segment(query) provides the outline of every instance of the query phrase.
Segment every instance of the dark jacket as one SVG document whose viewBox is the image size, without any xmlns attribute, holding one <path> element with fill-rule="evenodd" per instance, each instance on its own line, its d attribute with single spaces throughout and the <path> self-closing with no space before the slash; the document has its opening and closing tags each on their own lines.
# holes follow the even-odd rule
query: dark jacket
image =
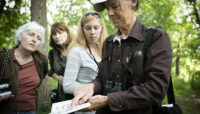
<svg viewBox="0 0 200 114">
<path fill-rule="evenodd" d="M 5 101 L 1 101 L 0 104 L 0 114 L 11 114 L 13 110 L 13 105 L 14 107 L 17 92 L 18 86 L 18 64 L 13 60 L 14 56 L 14 50 L 17 48 L 15 47 L 9 50 L 9 52 L 10 58 L 9 56 L 7 67 L 4 76 L 1 80 L 7 79 L 9 83 L 13 84 L 12 85 L 11 89 L 14 93 L 15 98 L 11 98 Z M 42 81 L 45 77 L 48 71 L 48 62 L 46 57 L 39 52 L 37 51 L 32 54 L 36 67 L 37 70 L 40 78 L 40 82 L 39 86 L 41 85 Z M 0 62 L 2 63 L 4 61 L 5 55 L 5 51 L 1 51 L 0 54 Z M 37 93 L 35 94 L 37 95 Z M 37 96 L 36 97 L 37 100 Z"/>
<path fill-rule="evenodd" d="M 144 63 L 143 51 L 144 41 L 147 34 L 148 29 L 142 25 L 138 19 L 137 19 L 132 29 L 132 30 L 127 39 L 122 39 L 120 44 L 118 41 L 113 41 L 113 39 L 117 33 L 112 35 L 108 37 L 104 43 L 102 55 L 102 61 L 99 67 L 99 73 L 97 78 L 93 81 L 95 85 L 94 90 L 95 94 L 105 94 L 106 89 L 105 84 L 106 86 L 106 80 L 110 80 L 114 83 L 119 81 L 124 82 L 122 81 L 126 80 L 126 84 L 121 84 L 126 86 L 122 91 L 113 93 L 107 93 L 108 99 L 108 106 L 97 110 L 97 114 L 151 114 L 154 106 L 161 105 L 163 99 L 168 89 L 170 73 L 171 69 L 172 57 L 172 51 L 170 41 L 168 34 L 161 29 L 157 28 L 154 33 L 152 37 L 153 43 L 146 54 L 147 58 Z M 127 69 L 132 69 L 132 74 L 127 74 Z M 132 58 L 130 61 L 130 53 L 133 53 L 131 57 Z M 129 86 L 125 85 L 130 82 Z M 130 62 L 130 65 L 127 64 Z"/>
<path fill-rule="evenodd" d="M 64 73 L 66 64 L 67 58 L 66 56 L 62 56 L 60 50 L 58 49 L 51 49 L 49 52 L 48 57 L 50 65 L 50 69 L 48 73 L 49 76 L 52 76 L 53 73 L 56 73 L 58 75 L 64 76 Z M 70 99 L 74 98 L 73 97 L 73 95 L 67 94 L 65 94 L 63 90 L 63 86 L 58 83 L 57 91 L 58 93 L 58 101 L 62 101 Z"/>
<path fill-rule="evenodd" d="M 51 49 L 49 52 L 48 57 L 50 65 L 50 69 L 48 73 L 49 76 L 52 76 L 53 73 L 57 73 L 55 74 L 59 75 L 63 76 L 64 74 L 66 64 L 67 58 L 66 56 L 62 56 L 60 51 L 58 50 L 60 49 Z"/>
</svg>

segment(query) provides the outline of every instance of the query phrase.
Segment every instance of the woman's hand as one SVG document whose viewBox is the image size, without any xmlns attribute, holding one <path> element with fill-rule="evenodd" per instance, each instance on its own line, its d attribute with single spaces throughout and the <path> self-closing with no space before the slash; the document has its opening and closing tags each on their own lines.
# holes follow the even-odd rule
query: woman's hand
<svg viewBox="0 0 200 114">
<path fill-rule="evenodd" d="M 107 105 L 108 105 L 108 97 L 106 96 L 101 95 L 97 95 L 92 97 L 89 99 L 89 101 L 91 104 L 91 106 L 80 111 L 84 112 L 89 111 L 93 111 L 103 107 Z"/>
<path fill-rule="evenodd" d="M 63 77 L 61 75 L 57 75 L 55 72 L 53 75 L 52 73 L 52 77 L 57 80 L 58 80 L 59 85 L 63 85 Z"/>
<path fill-rule="evenodd" d="M 82 104 L 88 100 L 90 98 L 91 98 L 94 92 L 93 90 L 94 88 L 94 84 L 93 83 L 90 83 L 86 84 L 77 91 L 74 93 L 74 97 L 70 106 L 70 108 L 71 110 L 74 106 Z"/>
<path fill-rule="evenodd" d="M 62 85 L 63 85 L 63 77 L 59 75 L 57 78 L 59 84 Z"/>
<path fill-rule="evenodd" d="M 0 102 L 4 100 L 6 100 L 12 97 L 14 97 L 14 95 L 6 95 L 0 98 Z"/>
</svg>

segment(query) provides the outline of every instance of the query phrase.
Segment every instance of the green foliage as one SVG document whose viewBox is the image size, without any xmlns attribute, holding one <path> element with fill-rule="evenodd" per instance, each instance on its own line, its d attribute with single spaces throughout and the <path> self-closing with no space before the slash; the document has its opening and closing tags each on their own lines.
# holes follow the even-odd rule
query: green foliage
<svg viewBox="0 0 200 114">
<path fill-rule="evenodd" d="M 20 13 L 20 9 L 21 5 L 23 5 L 22 1 L 20 0 L 16 0 L 18 1 L 15 1 L 15 5 L 12 7 L 8 5 L 7 4 L 4 8 L 4 11 L 1 16 L 0 21 L 0 35 L 1 33 L 0 37 L 1 41 L 0 39 L 0 49 L 5 48 L 9 48 L 14 46 L 15 32 L 18 27 L 23 24 L 27 22 L 29 18 L 28 18 L 27 14 L 23 13 Z M 14 0 L 8 0 L 7 3 L 13 2 Z"/>
<path fill-rule="evenodd" d="M 58 5 L 57 6 L 57 11 L 59 12 L 55 12 L 55 13 L 49 9 L 49 13 L 52 15 L 53 19 L 53 23 L 48 23 L 51 25 L 56 22 L 61 21 L 63 21 L 69 25 L 67 26 L 70 26 L 74 34 L 76 34 L 77 26 L 79 22 L 79 21 L 83 15 L 84 14 L 87 12 L 92 11 L 94 11 L 92 5 L 87 1 L 89 0 L 70 0 L 68 1 L 64 0 L 60 0 Z M 112 22 L 108 19 L 107 12 L 105 11 L 101 13 L 101 14 L 106 24 L 107 30 L 109 34 L 111 34 L 115 32 L 116 30 L 111 23 Z M 49 6 L 56 4 L 55 3 L 53 0 L 51 0 L 47 2 Z"/>
<path fill-rule="evenodd" d="M 192 78 L 190 82 L 191 88 L 196 90 L 200 90 L 200 71 L 193 73 Z"/>
<path fill-rule="evenodd" d="M 178 78 L 178 77 L 174 79 L 173 82 L 173 87 L 178 90 L 182 90 L 190 88 L 189 84 L 187 82 L 186 83 L 184 79 L 180 78 Z"/>
<path fill-rule="evenodd" d="M 176 96 L 180 97 L 184 95 L 189 96 L 196 94 L 194 91 L 199 90 L 200 84 L 200 31 L 200 24 L 199 26 L 196 20 L 198 18 L 194 14 L 194 9 L 190 2 L 188 2 L 193 0 L 140 0 L 140 7 L 138 11 L 136 11 L 137 18 L 139 18 L 142 23 L 147 26 L 161 26 L 169 35 L 171 41 L 173 52 L 172 73 L 175 91 Z M 54 22 L 63 21 L 69 25 L 73 33 L 76 34 L 77 26 L 79 21 L 83 14 L 89 11 L 93 11 L 92 5 L 86 0 L 57 0 L 59 1 L 51 0 L 47 0 L 47 6 L 49 7 L 48 11 L 48 15 L 51 15 L 53 20 L 48 22 L 49 28 Z M 25 23 L 30 19 L 30 15 L 27 12 L 23 13 L 19 10 L 26 7 L 30 7 L 30 3 L 25 0 L 9 0 L 6 2 L 17 1 L 15 7 L 6 6 L 5 10 L 0 19 L 0 48 L 11 48 L 14 44 L 14 37 L 16 29 L 21 25 Z M 107 15 L 107 11 L 106 10 L 100 13 L 106 24 L 107 30 L 109 35 L 117 31 L 112 24 Z M 179 54 L 180 60 L 179 64 L 180 68 L 180 72 L 179 76 L 176 76 L 176 65 L 179 63 L 176 63 L 176 58 Z M 51 90 L 57 87 L 57 81 L 51 78 L 50 79 Z M 200 14 L 200 0 L 195 0 L 196 5 L 198 14 Z M 49 6 L 56 5 L 56 7 L 52 8 Z M 166 103 L 166 99 L 162 103 Z M 180 49 L 180 52 L 177 50 Z"/>
</svg>

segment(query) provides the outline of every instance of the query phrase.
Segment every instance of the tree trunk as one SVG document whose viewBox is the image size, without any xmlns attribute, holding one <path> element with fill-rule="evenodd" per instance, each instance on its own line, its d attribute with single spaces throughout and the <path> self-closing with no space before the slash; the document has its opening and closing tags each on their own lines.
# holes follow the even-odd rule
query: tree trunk
<svg viewBox="0 0 200 114">
<path fill-rule="evenodd" d="M 1 17 L 1 16 L 4 10 L 4 6 L 6 5 L 6 1 L 5 0 L 1 0 L 0 5 L 0 19 Z"/>
<path fill-rule="evenodd" d="M 39 47 L 39 51 L 43 53 L 43 54 L 47 56 L 48 52 L 48 48 L 47 35 L 47 13 L 46 0 L 31 0 L 31 21 L 35 21 L 39 23 L 41 25 L 46 28 L 46 32 L 45 43 Z M 50 91 L 49 86 L 49 80 L 47 75 L 46 77 L 43 81 L 42 85 L 41 86 L 38 90 L 37 108 L 43 111 L 48 111 L 48 107 L 47 107 L 50 103 L 50 99 L 49 95 Z"/>
<path fill-rule="evenodd" d="M 197 5 L 196 0 L 188 0 L 192 6 L 193 8 L 193 16 L 194 14 L 196 18 L 196 22 L 199 26 L 200 25 L 200 18 L 198 10 L 198 6 L 195 5 Z M 200 27 L 199 27 L 199 28 L 200 28 Z"/>
<path fill-rule="evenodd" d="M 179 67 L 180 55 L 180 45 L 178 44 L 177 50 L 176 63 L 176 76 L 179 76 Z"/>
</svg>

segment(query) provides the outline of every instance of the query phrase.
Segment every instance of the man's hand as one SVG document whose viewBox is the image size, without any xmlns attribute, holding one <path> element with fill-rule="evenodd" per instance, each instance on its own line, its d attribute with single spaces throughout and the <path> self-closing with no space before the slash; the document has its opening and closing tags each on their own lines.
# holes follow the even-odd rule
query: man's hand
<svg viewBox="0 0 200 114">
<path fill-rule="evenodd" d="M 74 93 L 74 97 L 70 106 L 70 108 L 71 110 L 74 106 L 82 104 L 87 101 L 91 96 L 92 98 L 93 92 L 94 94 L 93 88 L 94 90 L 94 84 L 93 83 L 89 83 L 87 84 L 86 84 L 77 91 Z"/>
<path fill-rule="evenodd" d="M 108 97 L 106 96 L 101 95 L 97 95 L 92 97 L 89 99 L 89 101 L 91 104 L 91 106 L 80 111 L 84 112 L 89 111 L 93 111 L 103 107 L 107 105 L 108 105 Z"/>
</svg>

